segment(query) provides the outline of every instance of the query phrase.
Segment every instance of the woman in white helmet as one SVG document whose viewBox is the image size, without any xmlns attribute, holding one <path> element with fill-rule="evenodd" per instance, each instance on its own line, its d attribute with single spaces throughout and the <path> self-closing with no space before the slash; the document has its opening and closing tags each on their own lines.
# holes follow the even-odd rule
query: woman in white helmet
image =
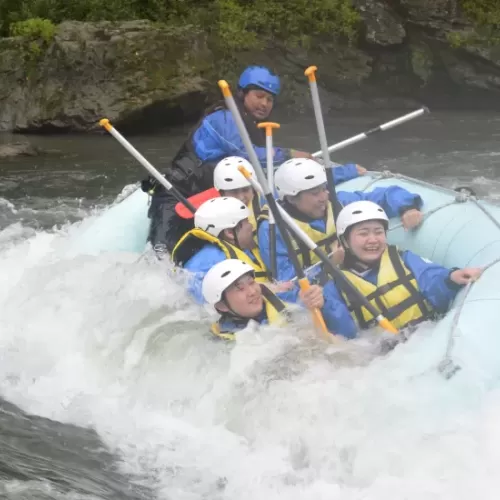
<svg viewBox="0 0 500 500">
<path fill-rule="evenodd" d="M 241 165 L 255 177 L 254 169 L 250 162 L 243 157 L 233 156 L 222 159 L 216 166 L 214 172 L 214 187 L 220 192 L 221 196 L 233 197 L 237 198 L 241 201 L 249 208 L 250 212 L 249 219 L 256 233 L 257 230 L 257 221 L 261 212 L 261 205 L 265 203 L 264 198 L 260 198 L 251 186 L 251 184 L 238 169 Z M 363 174 L 366 170 L 356 165 L 348 164 L 348 165 L 336 167 L 335 178 L 336 183 L 340 183 Z"/>
<path fill-rule="evenodd" d="M 327 187 L 327 177 L 323 166 L 311 159 L 292 159 L 282 164 L 275 173 L 275 186 L 281 204 L 303 230 L 323 249 L 328 253 L 336 246 L 337 234 Z M 337 198 L 343 206 L 359 200 L 368 200 L 378 203 L 386 210 L 390 217 L 400 216 L 405 227 L 411 229 L 417 226 L 421 220 L 420 208 L 422 204 L 420 196 L 397 186 L 391 186 L 386 188 L 376 188 L 369 192 L 353 192 L 337 191 Z M 278 280 L 291 280 L 295 275 L 295 271 L 279 231 L 276 238 Z M 269 233 L 267 217 L 267 208 L 263 208 L 259 221 L 258 242 L 264 263 L 270 267 L 269 242 Z M 303 267 L 307 267 L 319 261 L 316 255 L 307 248 L 296 244 L 296 251 Z"/>
<path fill-rule="evenodd" d="M 253 229 L 249 221 L 249 211 L 246 205 L 237 199 L 230 197 L 222 197 L 209 200 L 202 204 L 195 213 L 194 222 L 195 228 L 185 233 L 172 251 L 172 260 L 194 274 L 189 287 L 197 302 L 203 302 L 201 291 L 201 282 L 206 272 L 216 264 L 227 259 L 238 259 L 250 265 L 255 273 L 255 278 L 260 282 L 268 282 L 268 273 L 262 261 L 253 236 Z"/>
<path fill-rule="evenodd" d="M 477 268 L 449 269 L 433 263 L 409 251 L 400 251 L 394 246 L 387 244 L 386 233 L 388 226 L 388 216 L 380 206 L 368 201 L 358 201 L 350 204 L 343 208 L 338 217 L 337 224 L 337 232 L 339 239 L 345 250 L 345 259 L 341 268 L 343 273 L 360 292 L 371 301 L 374 306 L 399 329 L 415 325 L 446 311 L 460 288 L 464 285 L 480 276 L 481 270 Z M 358 330 L 368 328 L 374 325 L 373 317 L 352 298 L 341 291 L 330 281 L 324 287 L 325 307 L 325 319 L 337 333 L 350 337 L 355 336 Z"/>
<path fill-rule="evenodd" d="M 214 187 L 220 192 L 221 196 L 237 198 L 247 206 L 249 210 L 249 219 L 255 233 L 257 226 L 257 219 L 260 214 L 261 208 L 261 202 L 258 195 L 255 192 L 250 183 L 238 169 L 241 165 L 255 177 L 255 172 L 250 162 L 244 158 L 235 156 L 225 158 L 218 163 L 214 170 Z"/>
<path fill-rule="evenodd" d="M 234 339 L 234 333 L 247 327 L 251 321 L 261 324 L 284 324 L 287 319 L 285 312 L 287 304 L 281 300 L 263 284 L 258 283 L 255 277 L 255 272 L 252 266 L 239 260 L 229 259 L 218 263 L 207 272 L 202 282 L 202 293 L 205 300 L 220 316 L 219 320 L 213 324 L 211 329 L 212 333 L 219 337 L 230 340 Z M 316 286 L 305 292 L 301 292 L 301 298 L 305 306 L 310 309 L 323 307 L 323 300 L 320 288 Z"/>
</svg>

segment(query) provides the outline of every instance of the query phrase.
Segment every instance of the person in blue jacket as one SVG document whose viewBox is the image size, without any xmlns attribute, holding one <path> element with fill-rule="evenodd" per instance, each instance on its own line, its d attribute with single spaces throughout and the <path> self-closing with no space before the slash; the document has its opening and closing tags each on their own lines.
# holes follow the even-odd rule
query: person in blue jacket
<svg viewBox="0 0 500 500">
<path fill-rule="evenodd" d="M 388 226 L 388 216 L 380 206 L 369 201 L 359 201 L 350 204 L 343 208 L 338 217 L 337 224 L 337 233 L 341 243 L 345 249 L 345 257 L 341 269 L 344 274 L 360 293 L 371 301 L 376 310 L 385 316 L 399 330 L 413 326 L 447 311 L 458 290 L 464 285 L 477 279 L 481 274 L 481 268 L 448 269 L 423 258 L 410 251 L 401 251 L 396 247 L 387 244 L 386 233 Z M 323 314 L 330 331 L 348 338 L 354 338 L 359 331 L 375 325 L 374 319 L 366 309 L 361 307 L 354 296 L 339 289 L 334 282 L 330 281 L 323 288 L 324 299 Z"/>
<path fill-rule="evenodd" d="M 217 163 L 227 156 L 241 156 L 247 159 L 247 154 L 231 113 L 222 102 L 209 108 L 191 132 L 174 158 L 171 166 L 165 174 L 169 181 L 187 198 L 213 187 L 213 171 Z M 254 146 L 256 153 L 264 168 L 266 164 L 265 131 L 257 127 L 258 123 L 268 118 L 274 106 L 274 100 L 279 95 L 281 86 L 279 77 L 263 66 L 250 66 L 244 70 L 239 79 L 235 100 Z M 192 228 L 192 219 L 183 219 L 175 213 L 176 199 L 153 179 L 143 180 L 142 189 L 153 194 L 151 205 L 148 213 L 150 220 L 149 240 L 159 254 L 166 251 L 171 252 L 181 235 Z M 277 165 L 290 158 L 311 158 L 309 153 L 287 148 L 275 147 L 274 152 L 274 164 Z M 363 168 L 350 165 L 350 169 L 357 168 L 362 172 Z"/>
<path fill-rule="evenodd" d="M 266 203 L 264 196 L 259 196 L 254 190 L 249 180 L 239 171 L 239 167 L 244 167 L 255 179 L 256 175 L 254 169 L 250 162 L 244 158 L 235 156 L 222 159 L 215 167 L 213 180 L 214 186 L 219 192 L 221 196 L 232 197 L 239 199 L 249 208 L 250 214 L 249 218 L 255 233 L 257 230 L 257 221 L 260 215 L 261 209 Z M 335 183 L 338 184 L 357 177 L 362 173 L 363 168 L 353 164 L 349 164 L 344 166 L 334 167 L 335 175 Z"/>
<path fill-rule="evenodd" d="M 332 206 L 329 199 L 325 169 L 318 163 L 308 159 L 294 159 L 286 162 L 279 167 L 275 174 L 275 186 L 282 206 L 295 221 L 298 226 L 322 249 L 327 253 L 335 252 L 333 258 L 335 265 L 342 261 L 343 250 L 337 246 L 337 235 Z M 337 191 L 337 199 L 344 206 L 359 200 L 368 200 L 380 204 L 391 217 L 400 216 L 406 229 L 412 229 L 420 224 L 422 217 L 420 210 L 422 203 L 420 196 L 397 186 L 392 186 L 385 188 L 377 188 L 367 192 L 351 192 Z M 278 281 L 287 281 L 293 279 L 296 273 L 280 233 L 276 233 L 277 277 Z M 262 258 L 267 268 L 271 268 L 269 237 L 269 224 L 267 218 L 267 208 L 262 208 L 258 230 L 258 244 Z M 302 267 L 306 268 L 318 262 L 319 258 L 304 245 L 294 242 L 294 247 Z"/>
<path fill-rule="evenodd" d="M 194 218 L 195 228 L 184 234 L 172 251 L 172 260 L 177 264 L 182 266 L 191 273 L 188 290 L 198 303 L 203 303 L 201 284 L 206 273 L 215 265 L 227 259 L 238 259 L 248 264 L 254 271 L 255 277 L 259 283 L 265 283 L 276 292 L 285 292 L 294 284 L 270 284 L 268 273 L 262 261 L 253 236 L 253 229 L 249 219 L 250 212 L 247 206 L 236 198 L 230 197 L 218 197 L 204 202 L 197 210 Z"/>
<path fill-rule="evenodd" d="M 269 324 L 279 326 L 285 325 L 290 318 L 287 309 L 290 305 L 283 301 L 269 289 L 267 285 L 257 282 L 255 275 L 255 270 L 249 264 L 237 259 L 226 259 L 213 266 L 205 275 L 202 284 L 202 293 L 207 305 L 220 315 L 217 322 L 212 325 L 211 330 L 215 336 L 228 340 L 233 340 L 235 333 L 247 328 L 252 323 L 257 326 Z M 320 287 L 316 285 L 300 292 L 301 304 L 308 309 L 314 309 L 322 306 L 324 301 Z"/>
</svg>

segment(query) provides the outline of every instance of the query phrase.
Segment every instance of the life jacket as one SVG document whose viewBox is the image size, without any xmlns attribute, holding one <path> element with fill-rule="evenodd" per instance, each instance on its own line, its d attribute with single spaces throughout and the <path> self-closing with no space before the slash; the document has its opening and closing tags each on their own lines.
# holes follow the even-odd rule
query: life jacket
<svg viewBox="0 0 500 500">
<path fill-rule="evenodd" d="M 414 275 L 404 264 L 397 247 L 389 245 L 382 256 L 377 277 L 377 286 L 371 283 L 350 270 L 342 269 L 343 273 L 355 287 L 372 303 L 376 310 L 386 317 L 398 329 L 417 324 L 432 317 L 434 312 L 432 307 L 425 299 L 420 291 Z M 350 301 L 349 294 L 342 293 L 344 299 L 353 318 L 361 330 L 373 326 L 374 318 L 365 308 L 358 305 L 355 300 Z"/>
<path fill-rule="evenodd" d="M 230 155 L 229 153 L 213 160 L 207 161 L 203 161 L 196 155 L 196 151 L 193 143 L 193 137 L 203 121 L 207 116 L 221 110 L 228 110 L 224 102 L 219 102 L 205 110 L 203 115 L 189 133 L 187 138 L 181 146 L 177 153 L 172 160 L 172 166 L 164 174 L 170 182 L 179 189 L 184 196 L 188 197 L 213 187 L 213 172 L 217 163 L 225 157 Z M 257 128 L 257 123 L 250 114 L 245 111 L 242 103 L 239 99 L 235 99 L 236 103 L 239 109 L 252 143 L 256 146 L 265 147 L 265 130 Z M 163 187 L 157 183 L 156 179 L 149 178 L 142 182 L 142 190 L 151 193 L 156 193 L 163 190 Z"/>
<path fill-rule="evenodd" d="M 212 235 L 196 227 L 184 234 L 174 248 L 171 254 L 172 260 L 178 265 L 184 265 L 188 260 L 205 246 L 206 243 L 210 243 L 220 248 L 223 252 L 227 259 L 238 259 L 250 265 L 255 271 L 255 278 L 257 282 L 265 283 L 269 281 L 269 275 L 262 260 L 258 250 L 256 247 L 251 251 L 252 257 L 239 248 Z"/>
<path fill-rule="evenodd" d="M 327 254 L 331 252 L 331 245 L 338 239 L 337 236 L 332 207 L 331 203 L 328 204 L 325 228 L 325 232 L 315 229 L 307 222 L 296 218 L 291 215 L 297 225 Z M 305 244 L 294 236 L 292 240 L 295 251 L 302 267 L 308 267 L 319 262 L 319 258 Z M 258 222 L 259 224 L 264 220 L 268 220 L 269 216 L 269 210 L 267 204 L 262 208 Z"/>
<path fill-rule="evenodd" d="M 265 318 L 270 325 L 275 325 L 282 326 L 288 322 L 288 316 L 286 313 L 286 304 L 282 301 L 272 292 L 265 285 L 261 285 L 265 308 Z M 217 322 L 211 325 L 210 331 L 217 337 L 227 340 L 234 340 L 235 336 L 235 331 L 238 331 L 246 327 L 249 321 L 248 319 L 240 319 L 242 320 L 237 322 L 229 321 L 224 322 L 224 315 Z"/>
<path fill-rule="evenodd" d="M 248 208 L 250 213 L 248 219 L 253 229 L 254 240 L 257 236 L 258 222 L 262 209 L 260 203 L 260 199 L 258 194 L 254 192 L 254 196 Z"/>
</svg>

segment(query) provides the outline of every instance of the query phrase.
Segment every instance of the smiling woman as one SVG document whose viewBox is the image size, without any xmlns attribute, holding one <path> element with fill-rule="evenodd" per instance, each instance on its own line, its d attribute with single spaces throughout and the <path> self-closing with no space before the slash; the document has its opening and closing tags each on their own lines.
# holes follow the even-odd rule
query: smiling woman
<svg viewBox="0 0 500 500">
<path fill-rule="evenodd" d="M 358 201 L 350 204 L 343 208 L 337 220 L 337 233 L 340 241 L 345 249 L 345 259 L 341 268 L 344 275 L 373 305 L 399 329 L 412 327 L 426 320 L 435 318 L 437 314 L 446 312 L 450 303 L 462 286 L 477 279 L 482 273 L 480 268 L 449 269 L 422 258 L 410 251 L 401 251 L 395 246 L 387 244 L 386 233 L 388 229 L 389 218 L 380 206 L 370 201 Z M 354 299 L 343 292 L 339 292 L 334 283 L 330 281 L 324 289 L 327 314 L 336 331 L 347 336 L 353 335 L 356 329 L 369 329 L 374 323 L 374 317 Z"/>
</svg>

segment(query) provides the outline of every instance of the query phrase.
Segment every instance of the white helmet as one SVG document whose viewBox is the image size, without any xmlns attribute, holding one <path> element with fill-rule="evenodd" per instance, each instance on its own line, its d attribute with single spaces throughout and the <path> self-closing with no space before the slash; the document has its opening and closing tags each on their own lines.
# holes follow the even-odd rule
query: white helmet
<svg viewBox="0 0 500 500">
<path fill-rule="evenodd" d="M 223 292 L 237 280 L 242 276 L 248 273 L 254 273 L 254 269 L 248 264 L 237 259 L 228 259 L 218 263 L 207 272 L 202 283 L 202 293 L 205 300 L 209 305 L 213 306 L 222 300 Z"/>
<path fill-rule="evenodd" d="M 255 172 L 250 162 L 243 158 L 235 156 L 231 156 L 223 159 L 216 166 L 214 170 L 214 187 L 219 190 L 230 190 L 252 186 L 250 183 L 238 169 L 241 165 L 255 177 Z"/>
<path fill-rule="evenodd" d="M 346 205 L 340 212 L 336 224 L 337 233 L 338 237 L 343 236 L 348 228 L 358 223 L 371 220 L 382 220 L 386 228 L 387 228 L 389 220 L 384 210 L 376 203 L 369 201 L 357 201 Z"/>
<path fill-rule="evenodd" d="M 280 199 L 282 199 L 286 196 L 294 196 L 303 191 L 308 190 L 327 183 L 326 173 L 324 167 L 317 162 L 313 160 L 305 158 L 294 158 L 285 162 L 276 170 L 275 177 L 275 186 Z"/>
<path fill-rule="evenodd" d="M 234 228 L 239 222 L 248 218 L 250 214 L 246 205 L 236 198 L 230 197 L 217 197 L 209 200 L 203 203 L 196 211 L 194 217 L 194 224 L 196 228 L 199 228 L 214 236 L 218 237 L 222 230 Z"/>
</svg>

